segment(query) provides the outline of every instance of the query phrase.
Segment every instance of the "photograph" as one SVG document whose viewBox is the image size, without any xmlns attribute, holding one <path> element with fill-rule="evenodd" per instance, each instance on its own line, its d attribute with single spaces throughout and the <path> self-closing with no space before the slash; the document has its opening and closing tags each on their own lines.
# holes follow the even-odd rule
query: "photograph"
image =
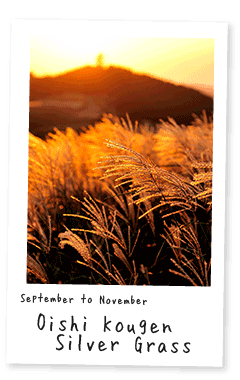
<svg viewBox="0 0 240 380">
<path fill-rule="evenodd" d="M 26 284 L 65 284 L 211 287 L 212 198 L 214 104 L 214 38 L 177 37 L 138 37 L 121 35 L 121 30 L 91 30 L 83 36 L 61 27 L 50 34 L 32 34 L 30 40 L 29 101 L 27 260 Z"/>
</svg>

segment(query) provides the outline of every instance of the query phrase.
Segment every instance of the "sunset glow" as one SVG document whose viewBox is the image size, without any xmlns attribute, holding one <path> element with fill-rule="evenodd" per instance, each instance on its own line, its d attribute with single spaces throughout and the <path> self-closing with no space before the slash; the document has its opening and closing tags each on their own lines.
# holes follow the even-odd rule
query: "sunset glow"
<svg viewBox="0 0 240 380">
<path fill-rule="evenodd" d="M 214 28 L 208 29 L 208 25 L 201 23 L 200 29 L 193 23 L 124 22 L 108 21 L 75 20 L 75 22 L 46 21 L 29 24 L 30 37 L 29 112 L 28 221 L 28 254 L 27 283 L 165 286 L 211 286 L 211 257 L 213 138 L 214 103 L 219 92 L 217 87 L 218 61 L 217 56 L 219 45 L 214 33 Z M 35 248 L 40 250 L 44 251 L 35 257 Z"/>
<path fill-rule="evenodd" d="M 86 34 L 82 38 L 76 35 L 60 34 L 59 33 L 55 36 L 32 36 L 31 40 L 30 61 L 30 71 L 36 76 L 56 75 L 63 72 L 87 65 L 95 65 L 97 55 L 101 53 L 104 55 L 104 63 L 106 67 L 113 65 L 125 67 L 135 72 L 147 74 L 162 79 L 168 80 L 177 83 L 206 88 L 206 90 L 212 91 L 214 80 L 214 39 L 186 38 L 170 38 L 118 37 L 115 35 L 105 35 L 93 33 Z"/>
</svg>

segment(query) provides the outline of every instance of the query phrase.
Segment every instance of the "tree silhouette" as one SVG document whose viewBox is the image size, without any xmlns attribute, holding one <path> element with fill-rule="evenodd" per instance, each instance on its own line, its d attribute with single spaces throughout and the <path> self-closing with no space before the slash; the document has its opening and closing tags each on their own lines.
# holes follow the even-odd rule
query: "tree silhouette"
<svg viewBox="0 0 240 380">
<path fill-rule="evenodd" d="M 100 55 L 99 53 L 96 59 L 96 66 L 101 67 L 105 66 L 104 65 L 104 56 L 101 52 Z"/>
</svg>

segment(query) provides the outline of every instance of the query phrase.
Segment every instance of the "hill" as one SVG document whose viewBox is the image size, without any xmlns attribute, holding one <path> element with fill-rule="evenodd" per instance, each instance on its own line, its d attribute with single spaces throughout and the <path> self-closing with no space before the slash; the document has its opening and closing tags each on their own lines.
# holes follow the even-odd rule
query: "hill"
<svg viewBox="0 0 240 380">
<path fill-rule="evenodd" d="M 174 84 L 145 75 L 137 74 L 123 68 L 110 66 L 109 68 L 86 66 L 54 77 L 37 78 L 30 74 L 30 122 L 29 129 L 31 133 L 41 137 L 53 130 L 54 126 L 64 130 L 68 125 L 79 131 L 81 126 L 91 124 L 100 119 L 103 113 L 111 113 L 123 118 L 128 113 L 132 121 L 138 120 L 139 122 L 148 121 L 156 123 L 160 118 L 164 120 L 171 116 L 180 124 L 189 124 L 192 120 L 192 113 L 200 115 L 204 108 L 209 116 L 213 112 L 213 98 L 191 88 Z"/>
</svg>

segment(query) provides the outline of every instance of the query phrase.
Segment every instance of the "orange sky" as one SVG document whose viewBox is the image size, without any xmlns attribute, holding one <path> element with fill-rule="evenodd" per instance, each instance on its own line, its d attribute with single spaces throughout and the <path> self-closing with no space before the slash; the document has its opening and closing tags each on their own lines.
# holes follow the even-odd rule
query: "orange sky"
<svg viewBox="0 0 240 380">
<path fill-rule="evenodd" d="M 31 40 L 30 55 L 30 71 L 36 76 L 53 75 L 78 67 L 86 65 L 94 65 L 98 54 L 103 52 L 106 67 L 112 64 L 123 66 L 137 72 L 145 73 L 156 77 L 183 84 L 199 87 L 204 87 L 211 92 L 213 90 L 214 74 L 214 39 L 186 38 L 152 38 L 134 37 L 136 38 L 111 36 L 111 33 L 105 36 L 94 34 L 87 34 L 82 37 L 78 35 L 68 35 L 63 31 L 64 33 L 53 36 L 32 36 Z"/>
</svg>

